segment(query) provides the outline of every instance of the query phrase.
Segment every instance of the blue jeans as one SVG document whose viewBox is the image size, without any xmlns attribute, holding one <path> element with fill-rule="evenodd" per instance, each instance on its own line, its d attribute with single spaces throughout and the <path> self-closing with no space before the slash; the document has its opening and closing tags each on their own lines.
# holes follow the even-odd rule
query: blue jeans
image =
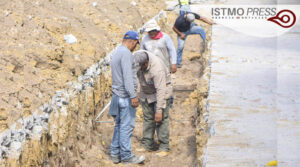
<svg viewBox="0 0 300 167">
<path fill-rule="evenodd" d="M 119 112 L 116 117 L 114 115 L 115 124 L 113 137 L 111 145 L 110 152 L 112 157 L 120 157 L 122 161 L 127 160 L 133 157 L 133 155 L 131 151 L 131 138 L 133 130 L 135 126 L 135 123 L 136 109 L 131 106 L 131 99 L 129 98 L 121 98 L 120 96 L 119 101 Z"/>
<path fill-rule="evenodd" d="M 177 36 L 178 41 L 177 54 L 177 65 L 180 65 L 182 61 L 182 57 L 185 41 L 188 35 L 193 34 L 200 34 L 201 38 L 202 38 L 204 43 L 206 42 L 206 33 L 204 29 L 200 26 L 198 26 L 192 23 L 192 24 L 189 30 L 185 32 L 183 32 L 185 35 L 185 39 L 183 40 L 179 37 L 181 36 Z"/>
</svg>

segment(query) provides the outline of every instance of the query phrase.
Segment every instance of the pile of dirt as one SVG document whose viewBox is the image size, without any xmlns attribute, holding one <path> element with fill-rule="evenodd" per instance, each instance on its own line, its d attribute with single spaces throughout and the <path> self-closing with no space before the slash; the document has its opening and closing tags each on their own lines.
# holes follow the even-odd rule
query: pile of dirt
<svg viewBox="0 0 300 167">
<path fill-rule="evenodd" d="M 0 132 L 6 129 L 18 119 L 32 114 L 34 110 L 44 103 L 49 101 L 55 92 L 65 87 L 65 84 L 70 81 L 76 80 L 79 75 L 82 75 L 87 68 L 102 58 L 120 42 L 122 38 L 122 34 L 128 30 L 135 30 L 156 14 L 163 8 L 164 4 L 163 0 L 139 0 L 135 1 L 125 0 L 112 0 L 108 1 L 90 0 L 61 0 L 49 1 L 37 0 L 34 1 L 26 0 L 21 1 L 15 0 L 9 1 L 0 1 L 0 48 L 0 110 Z M 72 34 L 77 39 L 77 43 L 68 44 L 63 37 L 68 34 Z"/>
</svg>

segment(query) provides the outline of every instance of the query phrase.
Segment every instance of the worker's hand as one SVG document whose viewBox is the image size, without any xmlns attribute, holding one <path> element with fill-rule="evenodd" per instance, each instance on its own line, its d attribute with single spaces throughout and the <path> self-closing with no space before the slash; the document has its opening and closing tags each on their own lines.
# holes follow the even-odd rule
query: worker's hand
<svg viewBox="0 0 300 167">
<path fill-rule="evenodd" d="M 155 115 L 155 122 L 158 123 L 162 121 L 162 112 L 156 112 Z"/>
<path fill-rule="evenodd" d="M 139 101 L 137 97 L 136 98 L 132 98 L 131 101 L 132 108 L 133 107 L 135 108 L 139 106 Z"/>
<path fill-rule="evenodd" d="M 174 73 L 177 71 L 177 65 L 176 64 L 172 64 L 171 68 L 171 72 Z"/>
<path fill-rule="evenodd" d="M 185 38 L 185 34 L 182 33 L 180 36 L 180 37 L 183 41 Z"/>
</svg>

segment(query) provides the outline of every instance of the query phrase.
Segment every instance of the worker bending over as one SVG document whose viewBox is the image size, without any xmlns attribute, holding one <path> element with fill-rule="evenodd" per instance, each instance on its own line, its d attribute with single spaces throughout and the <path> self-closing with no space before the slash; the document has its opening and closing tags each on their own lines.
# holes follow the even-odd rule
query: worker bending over
<svg viewBox="0 0 300 167">
<path fill-rule="evenodd" d="M 180 68 L 181 68 L 182 57 L 185 41 L 188 35 L 193 34 L 200 34 L 200 35 L 203 40 L 203 46 L 205 50 L 206 39 L 206 35 L 205 31 L 201 26 L 197 26 L 194 22 L 195 19 L 201 20 L 211 25 L 214 23 L 210 21 L 203 17 L 200 17 L 198 14 L 190 12 L 186 12 L 185 14 L 181 15 L 177 18 L 175 23 L 173 27 L 173 32 L 174 30 L 177 34 L 178 43 L 177 52 L 177 67 Z"/>
<path fill-rule="evenodd" d="M 143 131 L 142 146 L 145 150 L 149 151 L 153 151 L 154 141 L 154 135 L 156 129 L 159 143 L 159 151 L 157 155 L 162 157 L 168 155 L 170 150 L 169 141 L 169 107 L 170 99 L 172 95 L 173 88 L 171 82 L 171 76 L 168 70 L 162 60 L 158 57 L 146 51 L 144 52 L 139 52 L 134 55 L 136 63 L 140 66 L 140 68 L 137 73 L 140 85 L 140 90 L 139 97 L 143 110 L 144 120 L 143 127 Z"/>
</svg>

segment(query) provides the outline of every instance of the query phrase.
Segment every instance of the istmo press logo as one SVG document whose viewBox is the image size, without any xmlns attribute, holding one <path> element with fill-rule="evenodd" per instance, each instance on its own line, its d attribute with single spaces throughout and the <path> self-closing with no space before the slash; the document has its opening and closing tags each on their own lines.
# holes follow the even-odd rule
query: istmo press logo
<svg viewBox="0 0 300 167">
<path fill-rule="evenodd" d="M 207 15 L 209 9 L 209 14 L 214 22 L 216 22 L 218 25 L 222 25 L 243 33 L 253 36 L 270 37 L 279 36 L 287 32 L 294 27 L 299 25 L 296 20 L 300 17 L 300 5 L 213 5 L 209 7 L 207 5 L 206 8 Z"/>
<path fill-rule="evenodd" d="M 273 7 L 249 7 L 245 8 L 239 7 L 234 7 L 230 8 L 222 7 L 221 8 L 217 7 L 218 8 L 212 8 L 212 12 L 211 10 L 213 20 L 214 19 L 265 19 L 269 21 L 273 22 L 284 28 L 289 28 L 293 26 L 295 24 L 296 20 L 296 16 L 293 11 L 292 11 L 288 9 L 281 10 L 277 13 L 277 8 Z"/>
<path fill-rule="evenodd" d="M 282 10 L 276 14 L 276 16 L 266 19 L 269 21 L 271 21 L 279 25 L 284 28 L 289 28 L 293 26 L 296 22 L 296 16 L 291 10 L 285 9 L 286 10 Z"/>
</svg>

